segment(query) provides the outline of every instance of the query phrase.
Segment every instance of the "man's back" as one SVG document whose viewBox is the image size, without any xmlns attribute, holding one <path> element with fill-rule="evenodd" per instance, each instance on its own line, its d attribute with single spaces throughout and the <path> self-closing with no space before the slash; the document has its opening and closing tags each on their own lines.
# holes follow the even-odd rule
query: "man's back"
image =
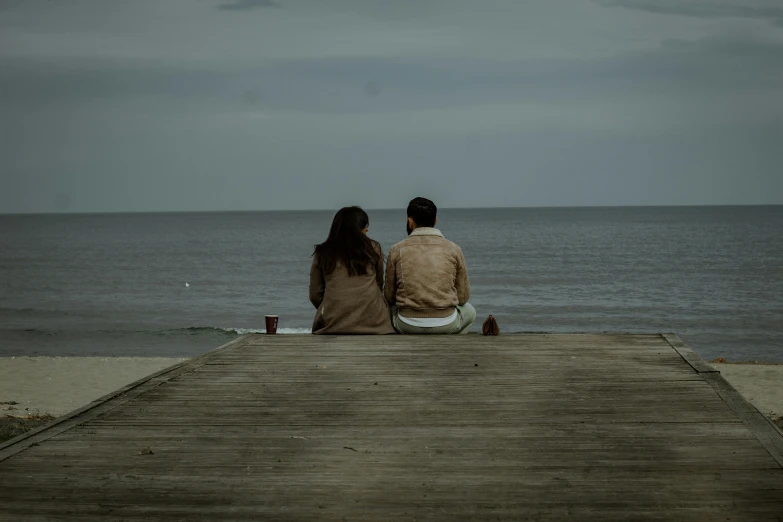
<svg viewBox="0 0 783 522">
<path fill-rule="evenodd" d="M 464 257 L 460 247 L 445 239 L 439 230 L 434 228 L 437 224 L 437 207 L 431 200 L 417 196 L 408 204 L 406 229 L 409 237 L 391 248 L 388 257 L 384 295 L 390 305 L 392 324 L 397 333 L 418 334 L 454 334 L 467 333 L 476 317 L 476 310 L 467 302 L 470 296 L 470 286 Z"/>
<path fill-rule="evenodd" d="M 447 317 L 454 313 L 456 306 L 466 304 L 470 296 L 470 287 L 465 259 L 459 246 L 444 238 L 438 229 L 427 227 L 415 228 L 407 239 L 394 245 L 389 252 L 387 265 L 386 282 L 384 293 L 388 302 L 396 305 L 402 315 L 410 318 Z"/>
</svg>

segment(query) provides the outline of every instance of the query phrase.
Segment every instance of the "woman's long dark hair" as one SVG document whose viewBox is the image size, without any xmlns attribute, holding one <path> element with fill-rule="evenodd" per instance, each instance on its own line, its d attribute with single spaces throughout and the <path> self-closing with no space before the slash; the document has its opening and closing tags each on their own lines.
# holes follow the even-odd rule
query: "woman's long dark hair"
<svg viewBox="0 0 783 522">
<path fill-rule="evenodd" d="M 317 258 L 319 266 L 324 274 L 331 274 L 339 261 L 346 267 L 350 276 L 368 274 L 368 266 L 376 266 L 380 259 L 379 254 L 376 250 L 377 243 L 366 236 L 363 231 L 369 224 L 369 218 L 365 211 L 357 206 L 342 208 L 335 214 L 327 240 L 320 244 L 315 246 L 314 254 Z"/>
</svg>

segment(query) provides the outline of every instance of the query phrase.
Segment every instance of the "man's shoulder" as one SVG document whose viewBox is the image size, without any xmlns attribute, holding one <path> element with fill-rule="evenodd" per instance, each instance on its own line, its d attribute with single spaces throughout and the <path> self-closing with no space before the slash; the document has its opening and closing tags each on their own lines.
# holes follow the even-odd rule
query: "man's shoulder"
<svg viewBox="0 0 783 522">
<path fill-rule="evenodd" d="M 391 260 L 393 258 L 391 257 L 395 257 L 399 256 L 399 254 L 407 239 L 398 242 L 391 246 L 388 252 L 387 259 Z"/>
<path fill-rule="evenodd" d="M 451 249 L 456 250 L 461 252 L 461 248 L 454 242 L 448 239 L 441 234 L 440 235 L 422 236 L 431 239 L 434 243 L 439 244 Z"/>
<path fill-rule="evenodd" d="M 412 235 L 395 244 L 391 247 L 390 252 L 401 250 L 403 247 L 408 246 L 425 243 L 433 244 L 433 243 L 442 245 L 454 250 L 461 252 L 461 248 L 457 244 L 441 235 Z"/>
<path fill-rule="evenodd" d="M 406 246 L 409 246 L 431 241 L 433 239 L 438 239 L 443 240 L 443 237 L 433 236 L 411 235 L 406 238 L 398 242 L 391 247 L 390 252 L 393 250 L 399 250 Z"/>
<path fill-rule="evenodd" d="M 393 252 L 391 251 L 396 251 L 400 249 L 403 245 L 407 239 L 400 241 L 391 246 L 389 253 Z"/>
<path fill-rule="evenodd" d="M 454 255 L 458 258 L 464 258 L 464 255 L 460 246 L 452 241 L 448 240 L 446 240 L 451 250 L 453 255 Z"/>
</svg>

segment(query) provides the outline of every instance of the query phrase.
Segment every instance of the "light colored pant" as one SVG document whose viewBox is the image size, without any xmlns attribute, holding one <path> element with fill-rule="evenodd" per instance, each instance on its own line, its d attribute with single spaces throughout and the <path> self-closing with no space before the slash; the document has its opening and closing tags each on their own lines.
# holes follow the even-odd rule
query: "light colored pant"
<svg viewBox="0 0 783 522">
<path fill-rule="evenodd" d="M 392 324 L 397 333 L 402 334 L 466 334 L 476 319 L 476 309 L 469 303 L 457 306 L 457 318 L 451 323 L 443 326 L 424 328 L 410 325 L 404 322 L 399 319 L 399 312 L 396 305 L 392 305 L 390 308 L 392 319 Z"/>
</svg>

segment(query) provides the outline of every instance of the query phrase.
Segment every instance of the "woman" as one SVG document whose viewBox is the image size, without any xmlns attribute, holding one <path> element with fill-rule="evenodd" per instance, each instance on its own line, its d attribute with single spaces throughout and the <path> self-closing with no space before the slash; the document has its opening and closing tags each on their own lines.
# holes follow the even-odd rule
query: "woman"
<svg viewBox="0 0 783 522">
<path fill-rule="evenodd" d="M 327 241 L 315 246 L 310 274 L 309 299 L 317 309 L 312 329 L 314 334 L 393 334 L 389 311 L 382 292 L 384 277 L 384 262 L 380 245 L 366 236 L 369 224 L 368 216 L 359 206 L 341 208 L 334 217 Z"/>
</svg>

